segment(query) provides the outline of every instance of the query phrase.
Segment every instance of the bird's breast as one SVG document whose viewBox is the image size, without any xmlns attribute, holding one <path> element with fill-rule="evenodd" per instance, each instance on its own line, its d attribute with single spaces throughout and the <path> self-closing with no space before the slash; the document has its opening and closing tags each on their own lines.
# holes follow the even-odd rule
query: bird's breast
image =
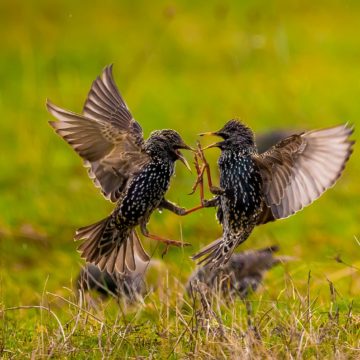
<svg viewBox="0 0 360 360">
<path fill-rule="evenodd" d="M 156 161 L 149 164 L 138 174 L 134 178 L 129 185 L 125 194 L 118 208 L 122 221 L 134 225 L 138 224 L 142 218 L 150 216 L 151 212 L 156 209 L 163 198 L 169 186 L 171 177 L 175 167 L 169 162 L 160 162 Z"/>
<path fill-rule="evenodd" d="M 221 197 L 221 205 L 224 215 L 224 219 L 228 226 L 235 228 L 242 228 L 246 227 L 248 222 L 255 222 L 260 212 L 263 199 L 262 188 L 262 181 L 259 170 L 250 156 L 244 156 L 233 152 L 222 154 L 219 160 L 220 178 L 220 187 L 226 191 Z"/>
</svg>

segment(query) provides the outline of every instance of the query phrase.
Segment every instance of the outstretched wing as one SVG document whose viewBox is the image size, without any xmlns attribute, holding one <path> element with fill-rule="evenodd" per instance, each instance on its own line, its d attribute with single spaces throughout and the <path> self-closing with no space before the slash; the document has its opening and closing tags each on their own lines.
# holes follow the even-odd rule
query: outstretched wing
<svg viewBox="0 0 360 360">
<path fill-rule="evenodd" d="M 93 83 L 84 106 L 83 115 L 76 114 L 67 110 L 62 109 L 47 100 L 47 110 L 60 121 L 49 122 L 60 136 L 71 145 L 76 152 L 84 159 L 84 165 L 88 168 L 89 175 L 93 180 L 96 186 L 101 188 L 102 192 L 106 198 L 114 202 L 119 198 L 129 178 L 150 160 L 142 148 L 144 141 L 141 126 L 134 120 L 115 84 L 112 75 L 112 65 L 104 69 L 103 73 Z"/>
<path fill-rule="evenodd" d="M 254 155 L 253 157 L 260 169 L 263 182 L 263 190 L 266 205 L 270 208 L 274 218 L 278 219 L 288 217 L 311 203 L 336 182 L 342 173 L 346 163 L 352 152 L 352 146 L 354 142 L 348 139 L 354 130 L 344 125 L 308 132 L 297 135 L 293 135 L 283 140 L 261 155 Z"/>
</svg>

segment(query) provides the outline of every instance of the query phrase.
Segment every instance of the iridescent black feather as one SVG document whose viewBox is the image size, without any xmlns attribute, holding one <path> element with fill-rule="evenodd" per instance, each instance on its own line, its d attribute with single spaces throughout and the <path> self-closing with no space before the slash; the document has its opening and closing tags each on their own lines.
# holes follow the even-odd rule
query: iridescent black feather
<svg viewBox="0 0 360 360">
<path fill-rule="evenodd" d="M 92 225 L 79 229 L 75 235 L 75 240 L 86 240 L 78 247 L 83 257 L 89 262 L 98 265 L 101 271 L 105 269 L 110 273 L 116 271 L 122 273 L 135 270 L 136 266 L 134 258 L 137 256 L 144 261 L 148 261 L 149 257 L 144 250 L 134 228 L 139 224 L 144 235 L 148 235 L 146 225 L 152 212 L 165 201 L 164 196 L 169 186 L 171 177 L 174 173 L 175 161 L 179 159 L 188 166 L 179 149 L 190 149 L 175 130 L 155 130 L 145 142 L 140 124 L 134 119 L 119 92 L 112 77 L 112 66 L 108 66 L 93 83 L 81 115 L 63 109 L 47 101 L 47 108 L 52 115 L 60 121 L 49 122 L 55 130 L 83 159 L 91 178 L 107 199 L 118 203 L 110 216 Z M 172 204 L 166 208 L 178 213 L 181 209 Z"/>
<path fill-rule="evenodd" d="M 287 217 L 307 206 L 317 198 L 327 189 L 333 185 L 340 176 L 352 151 L 353 142 L 348 139 L 354 130 L 345 125 L 302 133 L 290 136 L 279 142 L 266 152 L 259 154 L 255 145 L 253 132 L 238 120 L 231 120 L 220 130 L 211 134 L 221 137 L 222 141 L 212 145 L 221 149 L 221 155 L 218 162 L 220 173 L 220 195 L 209 202 L 210 206 L 218 206 L 217 216 L 223 227 L 223 236 L 209 245 L 196 254 L 193 259 L 203 258 L 200 263 L 210 264 L 214 267 L 219 267 L 227 262 L 236 247 L 246 240 L 256 225 Z"/>
</svg>

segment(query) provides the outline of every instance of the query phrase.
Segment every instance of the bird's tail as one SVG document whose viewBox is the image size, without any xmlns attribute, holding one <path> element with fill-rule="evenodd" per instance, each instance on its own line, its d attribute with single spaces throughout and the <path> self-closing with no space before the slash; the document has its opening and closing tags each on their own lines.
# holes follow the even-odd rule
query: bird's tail
<svg viewBox="0 0 360 360">
<path fill-rule="evenodd" d="M 114 217 L 110 216 L 94 224 L 81 228 L 76 231 L 75 240 L 85 240 L 78 248 L 82 256 L 86 261 L 97 265 L 101 271 L 105 270 L 111 274 L 115 271 L 122 273 L 136 270 L 135 255 L 145 262 L 151 260 L 145 251 L 135 231 L 127 228 L 121 229 L 115 222 Z"/>
<path fill-rule="evenodd" d="M 208 265 L 212 268 L 216 268 L 227 263 L 231 256 L 235 248 L 239 243 L 233 240 L 233 241 L 226 240 L 222 237 L 214 241 L 207 246 L 202 249 L 196 254 L 191 259 L 196 260 L 202 258 L 198 264 Z"/>
</svg>

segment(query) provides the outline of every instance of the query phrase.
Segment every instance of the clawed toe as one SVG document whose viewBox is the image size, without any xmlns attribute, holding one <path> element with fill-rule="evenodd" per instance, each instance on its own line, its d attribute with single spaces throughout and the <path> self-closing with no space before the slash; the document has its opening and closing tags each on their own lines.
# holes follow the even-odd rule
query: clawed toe
<svg viewBox="0 0 360 360">
<path fill-rule="evenodd" d="M 197 173 L 197 177 L 196 182 L 195 182 L 189 195 L 193 195 L 197 189 L 198 185 L 202 185 L 205 168 L 203 165 L 202 169 L 199 164 L 199 161 L 198 154 L 195 154 L 194 157 L 194 165 Z"/>
<path fill-rule="evenodd" d="M 162 252 L 161 257 L 163 258 L 167 253 L 170 246 L 183 247 L 187 246 L 191 246 L 191 244 L 189 243 L 172 240 L 166 240 L 162 242 L 165 244 L 165 247 L 163 251 Z"/>
<path fill-rule="evenodd" d="M 199 174 L 197 179 L 192 188 L 191 193 L 190 191 L 189 195 L 193 195 L 197 189 L 198 186 L 202 183 L 203 179 L 203 175 L 204 171 L 202 169 Z"/>
<path fill-rule="evenodd" d="M 210 192 L 215 195 L 220 195 L 224 194 L 225 190 L 215 186 L 210 186 L 212 187 L 209 187 Z"/>
<path fill-rule="evenodd" d="M 191 244 L 189 243 L 179 241 L 171 240 L 166 240 L 168 241 L 164 242 L 167 246 L 173 246 L 180 247 L 191 246 Z"/>
</svg>

